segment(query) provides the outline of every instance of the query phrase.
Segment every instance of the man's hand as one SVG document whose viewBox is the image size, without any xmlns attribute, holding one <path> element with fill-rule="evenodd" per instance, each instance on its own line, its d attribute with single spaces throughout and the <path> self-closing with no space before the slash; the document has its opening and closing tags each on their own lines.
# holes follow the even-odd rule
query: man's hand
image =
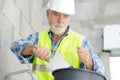
<svg viewBox="0 0 120 80">
<path fill-rule="evenodd" d="M 93 66 L 92 58 L 91 57 L 89 53 L 89 50 L 86 48 L 85 48 L 78 46 L 77 49 L 78 55 L 80 59 L 80 61 L 84 63 L 86 65 L 87 69 L 92 70 Z"/>
<path fill-rule="evenodd" d="M 33 52 L 35 55 L 36 56 L 41 59 L 46 61 L 50 61 L 49 60 L 51 56 L 51 52 L 46 48 L 45 47 L 36 45 L 34 49 L 33 48 Z"/>
</svg>

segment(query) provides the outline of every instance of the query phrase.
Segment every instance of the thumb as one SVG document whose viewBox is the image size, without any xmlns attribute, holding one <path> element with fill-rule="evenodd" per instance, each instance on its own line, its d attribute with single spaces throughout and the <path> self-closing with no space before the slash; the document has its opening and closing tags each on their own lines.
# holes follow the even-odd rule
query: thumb
<svg viewBox="0 0 120 80">
<path fill-rule="evenodd" d="M 79 46 L 76 48 L 79 49 L 83 47 Z"/>
<path fill-rule="evenodd" d="M 36 48 L 33 48 L 33 52 L 37 51 L 36 50 Z"/>
</svg>

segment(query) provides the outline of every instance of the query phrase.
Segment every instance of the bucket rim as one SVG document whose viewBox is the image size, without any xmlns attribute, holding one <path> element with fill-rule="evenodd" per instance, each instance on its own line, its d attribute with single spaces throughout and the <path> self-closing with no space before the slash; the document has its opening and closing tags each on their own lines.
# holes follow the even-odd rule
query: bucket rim
<svg viewBox="0 0 120 80">
<path fill-rule="evenodd" d="M 104 78 L 104 80 L 106 80 L 106 77 L 94 71 L 89 70 L 85 69 L 87 70 L 83 69 L 71 68 L 60 68 L 62 69 L 57 69 L 52 72 L 53 76 L 56 72 L 58 72 L 62 70 L 66 70 L 66 71 L 70 70 L 74 71 L 72 70 L 76 71 L 80 71 L 87 72 L 94 74 L 96 74 Z"/>
</svg>

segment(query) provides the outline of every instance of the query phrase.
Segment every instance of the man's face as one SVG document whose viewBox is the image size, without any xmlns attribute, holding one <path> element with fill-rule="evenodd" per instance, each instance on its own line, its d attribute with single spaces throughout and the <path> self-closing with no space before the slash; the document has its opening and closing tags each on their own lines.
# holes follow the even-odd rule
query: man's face
<svg viewBox="0 0 120 80">
<path fill-rule="evenodd" d="M 66 31 L 71 18 L 71 15 L 66 14 L 54 11 L 50 10 L 47 10 L 47 16 L 49 23 L 51 29 L 54 34 L 59 35 L 65 33 L 65 31 Z"/>
</svg>

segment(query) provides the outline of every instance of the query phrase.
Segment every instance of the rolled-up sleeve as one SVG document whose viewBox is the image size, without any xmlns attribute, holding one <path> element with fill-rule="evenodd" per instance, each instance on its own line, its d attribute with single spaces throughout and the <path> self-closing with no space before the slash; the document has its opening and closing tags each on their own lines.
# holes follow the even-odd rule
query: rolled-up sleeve
<svg viewBox="0 0 120 80">
<path fill-rule="evenodd" d="M 27 57 L 23 57 L 21 54 L 22 50 L 24 49 L 27 44 L 37 44 L 38 40 L 38 32 L 34 32 L 34 33 L 29 35 L 26 39 L 22 39 L 14 41 L 11 45 L 11 51 L 17 56 L 21 63 L 31 63 L 33 59 L 33 55 Z"/>
<path fill-rule="evenodd" d="M 104 64 L 103 63 L 95 52 L 88 40 L 85 38 L 84 37 L 82 44 L 82 46 L 88 48 L 89 50 L 89 52 L 93 60 L 93 71 L 94 71 L 104 76 L 105 75 Z"/>
</svg>

